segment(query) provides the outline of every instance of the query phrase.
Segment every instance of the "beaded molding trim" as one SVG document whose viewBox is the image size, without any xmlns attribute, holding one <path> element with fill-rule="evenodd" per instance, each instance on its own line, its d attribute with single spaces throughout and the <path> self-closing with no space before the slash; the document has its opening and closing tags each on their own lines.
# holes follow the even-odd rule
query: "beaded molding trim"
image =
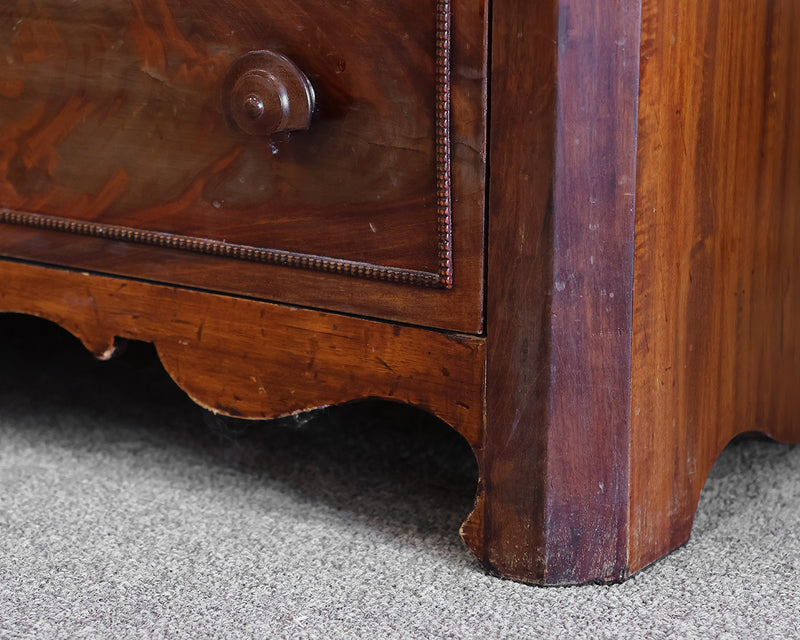
<svg viewBox="0 0 800 640">
<path fill-rule="evenodd" d="M 450 136 L 451 114 L 451 0 L 438 0 L 436 11 L 436 94 L 435 121 L 437 230 L 439 268 L 437 272 L 431 272 L 390 267 L 315 255 L 243 245 L 164 232 L 144 230 L 123 226 L 86 222 L 60 217 L 0 208 L 0 223 L 37 228 L 86 236 L 180 250 L 254 262 L 293 267 L 383 281 L 437 288 L 451 289 L 453 282 L 451 168 L 451 147 Z"/>
</svg>

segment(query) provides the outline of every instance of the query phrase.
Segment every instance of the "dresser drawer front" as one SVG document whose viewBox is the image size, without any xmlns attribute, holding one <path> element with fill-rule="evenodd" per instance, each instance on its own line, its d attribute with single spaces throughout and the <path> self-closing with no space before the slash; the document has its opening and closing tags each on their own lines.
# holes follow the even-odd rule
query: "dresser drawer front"
<svg viewBox="0 0 800 640">
<path fill-rule="evenodd" d="M 452 175 L 463 175 L 472 200 L 482 185 L 485 56 L 480 39 L 464 47 L 470 85 L 464 92 L 451 82 L 452 20 L 484 21 L 473 9 L 458 14 L 448 0 L 381 2 L 358 0 L 350 2 L 263 0 L 83 0 L 79 5 L 63 0 L 8 0 L 0 11 L 0 56 L 0 205 L 3 223 L 71 234 L 69 243 L 81 242 L 80 236 L 216 256 L 227 260 L 305 269 L 445 289 L 454 284 Z M 309 82 L 315 105 L 308 130 L 256 135 L 244 131 L 230 118 L 231 70 L 254 50 L 289 59 Z M 453 159 L 453 140 L 462 135 L 463 159 Z M 457 110 L 467 127 L 460 133 L 451 119 Z M 270 295 L 268 283 L 263 291 L 245 291 L 253 295 Z M 485 24 L 469 27 L 473 33 L 485 32 Z"/>
</svg>

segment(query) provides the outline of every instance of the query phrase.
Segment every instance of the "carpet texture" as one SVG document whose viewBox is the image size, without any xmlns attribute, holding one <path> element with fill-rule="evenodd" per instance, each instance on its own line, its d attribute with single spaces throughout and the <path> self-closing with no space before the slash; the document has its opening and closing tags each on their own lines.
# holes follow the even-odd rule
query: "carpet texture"
<svg viewBox="0 0 800 640">
<path fill-rule="evenodd" d="M 273 423 L 218 425 L 171 384 L 148 345 L 131 344 L 127 354 L 107 364 L 94 361 L 72 337 L 46 322 L 0 315 L 0 638 L 800 638 L 800 448 L 761 441 L 736 441 L 721 455 L 703 492 L 691 542 L 622 585 L 541 589 L 485 576 L 456 533 L 473 501 L 477 469 L 467 445 L 448 427 L 410 408 L 382 403 L 350 405 Z"/>
</svg>

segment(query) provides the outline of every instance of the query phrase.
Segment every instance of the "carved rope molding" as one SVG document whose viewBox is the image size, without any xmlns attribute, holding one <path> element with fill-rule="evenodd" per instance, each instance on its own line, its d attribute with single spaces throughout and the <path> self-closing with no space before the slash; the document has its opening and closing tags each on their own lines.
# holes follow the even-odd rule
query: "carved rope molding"
<svg viewBox="0 0 800 640">
<path fill-rule="evenodd" d="M 435 52 L 436 74 L 435 139 L 436 154 L 437 222 L 439 269 L 438 273 L 384 266 L 330 257 L 257 247 L 157 231 L 145 230 L 123 226 L 79 221 L 67 218 L 29 212 L 14 211 L 0 207 L 0 223 L 44 229 L 112 240 L 180 250 L 253 262 L 292 267 L 382 281 L 436 288 L 451 288 L 453 284 L 451 165 L 451 0 L 438 0 L 436 10 L 436 33 Z"/>
</svg>

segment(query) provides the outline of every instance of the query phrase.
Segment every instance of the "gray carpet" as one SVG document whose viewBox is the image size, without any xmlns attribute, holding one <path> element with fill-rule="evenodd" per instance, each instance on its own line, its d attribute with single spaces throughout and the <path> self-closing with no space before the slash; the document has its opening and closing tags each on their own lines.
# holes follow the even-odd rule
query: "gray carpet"
<svg viewBox="0 0 800 640">
<path fill-rule="evenodd" d="M 475 462 L 465 444 L 449 428 L 411 409 L 385 404 L 351 405 L 291 420 L 221 429 L 169 382 L 148 346 L 133 344 L 126 355 L 109 363 L 95 362 L 70 336 L 44 322 L 0 315 L 0 638 L 800 638 L 800 448 L 758 441 L 737 441 L 722 454 L 704 490 L 691 543 L 621 585 L 541 589 L 485 576 L 456 533 L 472 503 L 475 479 Z"/>
</svg>

